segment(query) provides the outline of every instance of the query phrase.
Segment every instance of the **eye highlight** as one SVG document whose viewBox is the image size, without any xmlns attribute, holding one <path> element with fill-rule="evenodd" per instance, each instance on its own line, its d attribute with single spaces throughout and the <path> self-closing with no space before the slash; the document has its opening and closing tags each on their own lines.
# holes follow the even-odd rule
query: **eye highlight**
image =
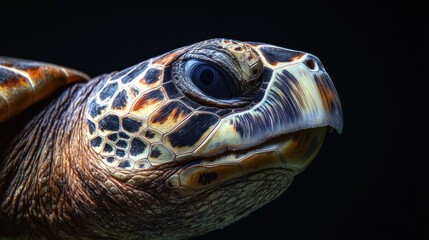
<svg viewBox="0 0 429 240">
<path fill-rule="evenodd" d="M 214 65 L 204 61 L 193 59 L 189 59 L 191 60 L 186 61 L 184 68 L 185 72 L 192 81 L 194 85 L 206 94 L 212 97 L 220 99 L 229 99 L 234 97 L 237 95 L 237 91 L 232 83 L 232 81 L 224 71 L 218 67 Z"/>
<path fill-rule="evenodd" d="M 194 46 L 172 63 L 171 71 L 171 75 L 175 85 L 186 97 L 194 102 L 203 106 L 218 108 L 236 108 L 245 106 L 251 104 L 256 92 L 260 90 L 262 83 L 263 64 L 258 55 L 258 53 L 249 46 L 243 43 L 228 41 L 221 39 L 216 39 L 203 42 Z"/>
</svg>

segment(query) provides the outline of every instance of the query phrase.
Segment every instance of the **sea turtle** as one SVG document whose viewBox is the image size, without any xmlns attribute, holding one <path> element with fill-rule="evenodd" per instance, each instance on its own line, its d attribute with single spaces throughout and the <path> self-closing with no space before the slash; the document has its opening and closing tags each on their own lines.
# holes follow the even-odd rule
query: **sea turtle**
<svg viewBox="0 0 429 240">
<path fill-rule="evenodd" d="M 0 196 L 0 234 L 4 237 L 72 239 L 179 239 L 202 234 L 229 225 L 279 196 L 290 184 L 295 176 L 309 164 L 320 149 L 326 132 L 331 129 L 342 130 L 342 110 L 337 93 L 321 62 L 314 55 L 262 43 L 236 41 L 227 39 L 211 39 L 178 49 L 140 63 L 121 71 L 102 75 L 91 80 L 88 76 L 77 71 L 51 64 L 10 58 L 0 58 Z"/>
</svg>

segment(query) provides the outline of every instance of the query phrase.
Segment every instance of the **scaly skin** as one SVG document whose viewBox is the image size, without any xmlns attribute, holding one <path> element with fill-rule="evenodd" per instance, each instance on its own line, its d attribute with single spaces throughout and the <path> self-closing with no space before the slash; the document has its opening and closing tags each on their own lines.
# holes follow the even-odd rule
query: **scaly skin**
<svg viewBox="0 0 429 240">
<path fill-rule="evenodd" d="M 0 182 L 1 186 L 1 232 L 11 237 L 36 237 L 73 239 L 71 238 L 140 239 L 182 238 L 204 233 L 229 224 L 245 216 L 257 208 L 281 194 L 289 185 L 292 180 L 292 173 L 281 169 L 265 171 L 235 180 L 221 187 L 215 188 L 192 197 L 181 197 L 173 193 L 165 184 L 166 179 L 181 167 L 172 164 L 144 172 L 145 180 L 134 185 L 114 179 L 108 170 L 98 164 L 97 157 L 89 148 L 86 132 L 85 117 L 86 101 L 92 90 L 104 81 L 102 77 L 87 85 L 79 84 L 71 87 L 63 92 L 56 100 L 46 104 L 34 118 L 31 113 L 21 115 L 19 127 L 9 128 L 11 124 L 3 125 L 1 129 L 10 129 L 9 133 L 1 137 L 2 146 L 8 146 L 2 149 Z M 11 138 L 17 131 L 21 133 Z"/>
<path fill-rule="evenodd" d="M 100 76 L 85 83 L 64 86 L 70 82 L 83 81 L 88 77 L 79 72 L 53 65 L 0 57 L 0 237 L 63 239 L 179 239 L 203 234 L 228 225 L 274 199 L 287 189 L 294 177 L 310 163 L 321 147 L 328 126 L 342 130 L 341 106 L 335 88 L 319 60 L 313 55 L 264 44 L 239 42 L 225 39 L 212 39 L 179 49 L 145 61 L 122 71 Z M 48 95 L 60 87 L 63 91 L 47 99 Z M 203 82 L 201 68 L 210 69 Z"/>
</svg>

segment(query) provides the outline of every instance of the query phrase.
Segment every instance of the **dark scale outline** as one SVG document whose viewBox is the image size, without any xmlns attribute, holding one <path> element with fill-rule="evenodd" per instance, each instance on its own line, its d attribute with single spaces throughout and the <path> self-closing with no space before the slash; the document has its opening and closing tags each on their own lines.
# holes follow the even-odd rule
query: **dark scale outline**
<svg viewBox="0 0 429 240">
<path fill-rule="evenodd" d="M 202 105 L 190 99 L 185 96 L 179 99 L 180 100 L 188 107 L 194 109 L 196 109 L 202 106 Z"/>
<path fill-rule="evenodd" d="M 108 134 L 107 139 L 108 139 L 113 142 L 115 142 L 118 138 L 118 137 L 117 133 L 113 133 L 109 135 Z"/>
<path fill-rule="evenodd" d="M 124 149 L 128 147 L 128 145 L 127 141 L 123 140 L 120 140 L 116 142 L 116 146 L 120 148 L 124 148 Z"/>
<path fill-rule="evenodd" d="M 223 117 L 231 113 L 232 113 L 233 110 L 231 109 L 220 109 L 215 113 L 218 115 L 222 117 Z"/>
<path fill-rule="evenodd" d="M 96 128 L 96 124 L 91 121 L 92 120 L 87 119 L 88 124 L 88 128 L 91 135 L 95 133 Z"/>
<path fill-rule="evenodd" d="M 144 78 L 146 84 L 152 84 L 159 81 L 160 80 L 160 76 L 162 72 L 160 69 L 156 68 L 151 68 L 145 73 Z"/>
<path fill-rule="evenodd" d="M 124 117 L 122 120 L 122 125 L 123 129 L 130 133 L 134 133 L 138 131 L 142 125 L 142 122 L 133 119 L 128 117 Z"/>
<path fill-rule="evenodd" d="M 148 139 L 153 139 L 155 136 L 155 132 L 154 134 L 151 130 L 147 130 L 145 134 L 145 137 Z"/>
<path fill-rule="evenodd" d="M 97 137 L 91 140 L 90 142 L 92 147 L 98 147 L 100 146 L 102 142 L 102 138 L 99 136 L 97 136 Z"/>
<path fill-rule="evenodd" d="M 134 138 L 131 142 L 131 146 L 129 150 L 130 155 L 133 156 L 137 156 L 143 153 L 144 153 L 145 149 L 147 148 L 147 144 L 143 141 L 137 138 Z"/>
<path fill-rule="evenodd" d="M 102 91 L 100 92 L 99 97 L 102 101 L 110 99 L 116 93 L 118 89 L 118 83 L 114 82 L 115 83 L 111 83 L 104 87 Z"/>
<path fill-rule="evenodd" d="M 118 166 L 120 168 L 127 168 L 131 167 L 131 165 L 129 161 L 127 160 L 123 161 L 122 160 Z"/>
<path fill-rule="evenodd" d="M 132 93 L 136 96 L 138 96 L 140 92 L 137 88 L 133 87 L 131 87 L 131 89 Z"/>
<path fill-rule="evenodd" d="M 216 113 L 219 109 L 220 108 L 206 106 L 202 106 L 197 109 L 199 111 L 203 111 L 210 112 L 216 114 Z"/>
<path fill-rule="evenodd" d="M 159 146 L 153 146 L 151 150 L 150 158 L 151 157 L 157 159 L 158 157 L 162 155 L 162 151 L 159 148 Z"/>
<path fill-rule="evenodd" d="M 179 147 L 192 146 L 196 144 L 201 138 L 202 134 L 204 134 L 210 127 L 214 125 L 218 122 L 219 118 L 213 114 L 197 113 L 189 118 L 186 122 L 177 128 L 174 132 L 170 133 L 167 137 L 172 147 Z"/>
<path fill-rule="evenodd" d="M 150 164 L 146 162 L 143 162 L 138 164 L 138 168 L 143 169 L 147 168 L 144 166 L 149 165 L 150 167 Z"/>
<path fill-rule="evenodd" d="M 265 91 L 261 90 L 259 90 L 255 95 L 252 101 L 252 104 L 255 104 L 261 101 L 263 100 L 261 99 L 263 99 L 265 95 Z"/>
<path fill-rule="evenodd" d="M 131 66 L 125 69 L 114 74 L 110 80 L 111 81 L 115 81 L 124 76 L 129 72 L 137 66 L 134 65 L 132 66 Z"/>
<path fill-rule="evenodd" d="M 114 149 L 113 148 L 110 144 L 106 143 L 103 149 L 103 152 L 109 153 L 113 152 Z"/>
<path fill-rule="evenodd" d="M 163 87 L 169 99 L 178 99 L 184 97 L 183 93 L 177 88 L 174 82 L 171 82 L 163 84 Z"/>
<path fill-rule="evenodd" d="M 126 84 L 132 81 L 143 72 L 145 71 L 148 66 L 150 61 L 148 60 L 141 63 L 134 69 L 121 79 L 122 83 Z"/>
<path fill-rule="evenodd" d="M 261 88 L 264 88 L 265 85 L 265 89 L 268 85 L 268 84 L 270 81 L 272 77 L 273 71 L 273 69 L 265 67 L 263 71 L 263 79 L 262 83 Z"/>
<path fill-rule="evenodd" d="M 120 129 L 120 119 L 119 117 L 115 115 L 110 114 L 108 115 L 107 115 L 100 120 L 98 125 L 100 129 L 104 131 L 104 130 L 117 131 Z"/>
<path fill-rule="evenodd" d="M 112 103 L 112 109 L 121 110 L 126 107 L 128 101 L 128 97 L 127 93 L 125 89 L 124 89 L 120 91 L 114 99 Z"/>
<path fill-rule="evenodd" d="M 271 64 L 274 64 L 280 62 L 289 62 L 293 61 L 293 58 L 299 55 L 302 55 L 302 53 L 297 51 L 289 50 L 281 48 L 268 46 L 263 46 L 259 48 L 259 49 L 264 56 L 267 61 Z"/>
<path fill-rule="evenodd" d="M 177 101 L 171 101 L 166 104 L 165 104 L 154 113 L 152 115 L 149 121 L 153 124 L 159 123 L 161 124 L 165 122 L 171 115 L 174 110 L 176 112 L 175 113 L 172 117 L 175 119 L 177 119 L 181 113 L 182 114 L 186 117 L 185 118 L 191 114 L 192 110 L 187 107 L 184 103 Z"/>
<path fill-rule="evenodd" d="M 121 149 L 116 149 L 115 155 L 119 157 L 125 157 L 125 151 Z"/>
<path fill-rule="evenodd" d="M 95 98 L 90 102 L 89 109 L 89 113 L 92 118 L 95 118 L 102 113 L 102 111 L 106 109 L 107 106 L 103 106 L 97 103 L 96 99 Z"/>
<path fill-rule="evenodd" d="M 168 68 L 167 66 L 164 70 L 164 74 L 163 81 L 164 85 L 166 83 L 172 82 L 173 79 L 172 74 L 172 68 L 170 65 Z"/>
<path fill-rule="evenodd" d="M 130 136 L 123 132 L 119 132 L 119 137 L 123 139 L 130 139 Z"/>
</svg>

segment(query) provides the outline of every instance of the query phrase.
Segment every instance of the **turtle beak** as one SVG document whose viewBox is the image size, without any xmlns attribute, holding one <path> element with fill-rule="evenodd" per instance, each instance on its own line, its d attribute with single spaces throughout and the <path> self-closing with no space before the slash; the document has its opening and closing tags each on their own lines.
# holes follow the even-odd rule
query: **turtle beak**
<svg viewBox="0 0 429 240">
<path fill-rule="evenodd" d="M 341 104 L 336 90 L 329 76 L 318 58 L 311 54 L 275 47 L 271 45 L 252 46 L 263 62 L 264 68 L 262 88 L 266 90 L 259 102 L 249 109 L 222 119 L 218 125 L 210 135 L 209 139 L 194 152 L 200 156 L 212 155 L 228 149 L 235 150 L 256 148 L 268 140 L 275 138 L 280 142 L 276 150 L 281 153 L 285 159 L 291 159 L 290 155 L 297 147 L 301 153 L 305 153 L 302 143 L 306 143 L 312 153 L 308 153 L 311 158 L 299 157 L 293 157 L 293 163 L 297 168 L 304 169 L 311 161 L 319 149 L 326 131 L 321 131 L 320 128 L 335 129 L 341 134 L 343 127 L 343 120 Z M 281 138 L 285 136 L 305 130 L 307 134 L 299 134 L 291 141 Z M 316 133 L 311 133 L 313 128 Z M 316 143 L 317 147 L 311 147 Z M 293 164 L 290 160 L 287 164 Z M 317 142 L 312 144 L 313 140 Z"/>
<path fill-rule="evenodd" d="M 341 105 L 337 92 L 329 76 L 320 60 L 315 56 L 308 53 L 262 44 L 256 44 L 251 47 L 260 55 L 266 70 L 269 69 L 273 72 L 269 79 L 268 94 L 281 101 L 283 106 L 276 107 L 277 111 L 283 111 L 288 119 L 287 126 L 281 124 L 277 125 L 289 132 L 295 129 L 305 129 L 315 127 L 329 126 L 341 133 L 343 128 L 343 117 Z"/>
<path fill-rule="evenodd" d="M 334 129 L 340 134 L 343 129 L 343 117 L 341 105 L 337 92 L 329 76 L 321 62 L 317 57 L 311 54 L 298 52 L 291 58 L 291 62 L 285 62 L 275 61 L 271 58 L 271 63 L 265 57 L 265 64 L 269 64 L 274 67 L 271 89 L 280 96 L 286 96 L 286 98 L 278 97 L 279 100 L 287 99 L 291 101 L 284 101 L 283 106 L 291 106 L 284 116 L 291 119 L 288 125 L 288 132 L 295 132 L 291 129 L 298 129 L 302 130 L 288 135 L 293 137 L 287 138 L 277 146 L 277 151 L 287 162 L 288 168 L 292 168 L 300 172 L 310 164 L 317 154 L 323 143 L 326 130 Z"/>
<path fill-rule="evenodd" d="M 294 175 L 304 170 L 313 160 L 322 146 L 327 130 L 334 128 L 341 134 L 343 127 L 343 120 L 341 104 L 336 90 L 329 76 L 318 58 L 311 54 L 280 48 L 270 45 L 252 45 L 253 49 L 258 53 L 264 66 L 262 89 L 266 90 L 256 104 L 246 110 L 227 116 L 220 121 L 205 141 L 192 153 L 203 158 L 207 156 L 206 160 L 187 168 L 178 175 L 171 178 L 170 185 L 174 187 L 184 186 L 188 189 L 200 190 L 212 186 L 227 182 L 238 177 L 268 169 L 291 169 Z"/>
<path fill-rule="evenodd" d="M 342 133 L 343 127 L 343 116 L 342 109 L 338 94 L 334 86 L 332 81 L 321 62 L 315 55 L 304 53 L 296 58 L 292 64 L 287 64 L 276 69 L 277 80 L 281 80 L 283 84 L 283 92 L 288 95 L 288 99 L 293 99 L 293 105 L 298 115 L 301 115 L 301 123 L 305 125 L 304 129 L 312 126 L 320 127 L 325 126 L 329 126 L 335 129 L 338 133 Z"/>
</svg>

